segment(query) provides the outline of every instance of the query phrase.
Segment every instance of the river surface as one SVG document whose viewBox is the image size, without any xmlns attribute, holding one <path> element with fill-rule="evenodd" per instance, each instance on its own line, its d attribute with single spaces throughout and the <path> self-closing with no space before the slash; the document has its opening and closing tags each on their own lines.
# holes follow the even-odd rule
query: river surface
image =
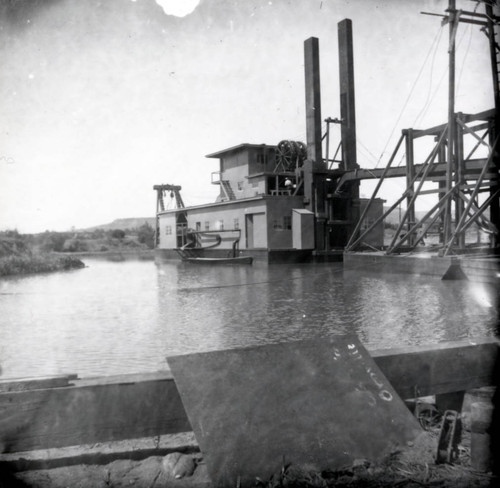
<svg viewBox="0 0 500 488">
<path fill-rule="evenodd" d="M 0 372 L 2 378 L 74 373 L 81 377 L 154 371 L 167 368 L 166 357 L 170 355 L 292 340 L 342 333 L 356 333 L 363 344 L 371 348 L 384 348 L 407 345 L 422 345 L 454 340 L 494 336 L 498 317 L 497 291 L 486 285 L 461 281 L 442 281 L 437 278 L 391 274 L 378 275 L 365 272 L 344 272 L 341 264 L 302 265 L 263 265 L 228 267 L 198 266 L 193 264 L 172 262 L 159 264 L 142 260 L 118 262 L 85 258 L 86 269 L 57 273 L 0 279 Z"/>
</svg>

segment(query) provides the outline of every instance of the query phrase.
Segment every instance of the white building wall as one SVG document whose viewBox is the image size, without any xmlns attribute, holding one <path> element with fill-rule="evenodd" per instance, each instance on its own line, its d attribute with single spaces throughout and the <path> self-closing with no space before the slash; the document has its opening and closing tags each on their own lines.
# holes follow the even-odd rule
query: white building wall
<svg viewBox="0 0 500 488">
<path fill-rule="evenodd" d="M 172 249 L 177 247 L 176 242 L 176 216 L 175 212 L 170 214 L 162 215 L 159 218 L 159 248 L 166 249 Z"/>
<path fill-rule="evenodd" d="M 266 197 L 253 200 L 239 200 L 217 204 L 183 209 L 182 211 L 187 214 L 187 228 L 192 231 L 205 231 L 232 230 L 236 232 L 227 232 L 221 233 L 222 241 L 217 249 L 231 249 L 235 239 L 240 235 L 239 249 L 246 249 L 261 248 L 268 249 L 289 249 L 293 248 L 292 239 L 292 208 L 303 208 L 302 197 Z M 177 247 L 175 236 L 175 217 L 177 212 L 175 210 L 160 215 L 160 248 L 170 249 Z M 169 225 L 172 229 L 172 234 L 167 233 Z M 251 231 L 251 235 L 246 234 Z"/>
</svg>

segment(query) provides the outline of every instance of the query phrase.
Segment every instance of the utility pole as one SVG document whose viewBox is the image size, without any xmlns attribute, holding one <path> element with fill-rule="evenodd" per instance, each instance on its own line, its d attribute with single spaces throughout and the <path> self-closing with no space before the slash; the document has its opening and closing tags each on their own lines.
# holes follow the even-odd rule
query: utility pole
<svg viewBox="0 0 500 488">
<path fill-rule="evenodd" d="M 448 125 L 447 156 L 446 179 L 446 192 L 450 191 L 453 183 L 453 172 L 455 159 L 454 155 L 455 137 L 455 39 L 458 22 L 455 0 L 449 0 L 448 12 L 449 16 L 449 84 L 448 109 Z M 444 242 L 448 242 L 452 232 L 451 225 L 452 203 L 453 198 L 446 201 L 444 224 Z"/>
</svg>

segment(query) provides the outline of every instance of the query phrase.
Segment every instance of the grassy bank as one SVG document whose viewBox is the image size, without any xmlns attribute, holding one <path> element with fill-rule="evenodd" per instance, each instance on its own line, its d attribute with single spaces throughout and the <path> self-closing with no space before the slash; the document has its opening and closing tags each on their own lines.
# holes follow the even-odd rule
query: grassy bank
<svg viewBox="0 0 500 488">
<path fill-rule="evenodd" d="M 65 232 L 54 232 L 48 231 L 37 234 L 21 234 L 15 230 L 0 232 L 0 276 L 47 272 L 80 268 L 85 266 L 80 258 L 87 256 L 102 256 L 119 260 L 124 260 L 128 257 L 153 258 L 154 238 L 154 229 L 145 221 L 144 224 L 136 228 L 122 229 L 99 229 Z"/>
<path fill-rule="evenodd" d="M 62 256 L 58 256 L 34 246 L 30 236 L 25 236 L 21 235 L 16 232 L 5 232 L 0 234 L 0 276 L 5 276 L 49 272 L 82 268 L 86 265 L 76 257 L 68 255 Z"/>
<path fill-rule="evenodd" d="M 67 256 L 59 257 L 48 254 L 27 254 L 23 255 L 13 255 L 0 257 L 0 276 L 27 274 L 49 272 L 73 269 L 85 268 L 85 264 L 78 258 L 71 256 Z"/>
</svg>

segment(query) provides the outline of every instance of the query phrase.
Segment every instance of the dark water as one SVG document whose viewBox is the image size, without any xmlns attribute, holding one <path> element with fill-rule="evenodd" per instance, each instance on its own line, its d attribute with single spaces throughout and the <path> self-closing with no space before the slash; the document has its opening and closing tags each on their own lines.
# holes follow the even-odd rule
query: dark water
<svg viewBox="0 0 500 488">
<path fill-rule="evenodd" d="M 0 363 L 3 377 L 33 376 L 66 373 L 76 373 L 85 376 L 154 371 L 165 368 L 167 355 L 284 341 L 354 331 L 366 346 L 376 348 L 435 343 L 452 340 L 479 338 L 494 335 L 498 316 L 496 291 L 486 285 L 446 281 L 435 278 L 392 274 L 378 275 L 365 272 L 344 272 L 341 264 L 220 267 L 204 267 L 180 263 L 156 264 L 152 261 L 113 262 L 86 258 L 87 269 L 75 271 L 0 280 Z"/>
</svg>

